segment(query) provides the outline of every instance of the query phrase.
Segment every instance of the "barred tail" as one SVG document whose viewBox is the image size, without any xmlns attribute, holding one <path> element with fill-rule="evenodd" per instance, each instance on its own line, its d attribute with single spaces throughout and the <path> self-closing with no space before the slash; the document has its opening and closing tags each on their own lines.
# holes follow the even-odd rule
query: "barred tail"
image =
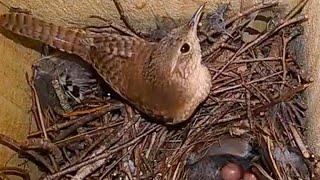
<svg viewBox="0 0 320 180">
<path fill-rule="evenodd" d="M 86 33 L 79 29 L 74 29 L 57 26 L 51 23 L 47 23 L 28 14 L 24 13 L 20 13 L 14 12 L 16 13 L 12 13 L 4 14 L 0 16 L 0 26 L 7 30 L 11 31 L 17 34 L 40 41 L 46 44 L 63 51 L 73 54 L 75 54 L 83 58 L 87 58 L 88 49 L 84 42 L 84 38 L 86 37 Z"/>
</svg>

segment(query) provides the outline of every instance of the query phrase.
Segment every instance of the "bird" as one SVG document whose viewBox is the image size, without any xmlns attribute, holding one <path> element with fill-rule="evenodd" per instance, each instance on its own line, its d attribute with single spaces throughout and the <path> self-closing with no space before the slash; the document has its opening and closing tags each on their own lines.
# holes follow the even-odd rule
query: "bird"
<svg viewBox="0 0 320 180">
<path fill-rule="evenodd" d="M 46 22 L 35 17 L 31 14 L 20 12 L 13 12 L 4 14 L 0 16 L 0 27 L 11 32 L 39 41 L 45 44 L 62 51 L 80 56 L 83 60 L 91 64 L 98 73 L 113 90 L 143 114 L 159 122 L 169 125 L 175 125 L 187 121 L 193 115 L 197 108 L 207 97 L 211 88 L 211 76 L 209 70 L 201 61 L 201 49 L 199 40 L 197 36 L 197 29 L 205 4 L 203 4 L 197 10 L 188 22 L 173 29 L 158 42 L 151 42 L 140 37 L 123 34 L 107 33 L 92 33 L 80 28 L 73 28 L 58 26 L 54 24 Z"/>
</svg>

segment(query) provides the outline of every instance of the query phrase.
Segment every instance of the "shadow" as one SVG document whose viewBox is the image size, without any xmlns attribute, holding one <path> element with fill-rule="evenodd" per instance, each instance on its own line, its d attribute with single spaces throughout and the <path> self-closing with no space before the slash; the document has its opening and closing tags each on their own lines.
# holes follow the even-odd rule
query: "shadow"
<svg viewBox="0 0 320 180">
<path fill-rule="evenodd" d="M 9 39 L 18 44 L 20 44 L 26 47 L 34 50 L 40 53 L 42 53 L 42 49 L 44 44 L 41 42 L 40 41 L 25 37 L 9 31 L 2 28 L 0 28 L 0 33 L 5 37 Z"/>
</svg>

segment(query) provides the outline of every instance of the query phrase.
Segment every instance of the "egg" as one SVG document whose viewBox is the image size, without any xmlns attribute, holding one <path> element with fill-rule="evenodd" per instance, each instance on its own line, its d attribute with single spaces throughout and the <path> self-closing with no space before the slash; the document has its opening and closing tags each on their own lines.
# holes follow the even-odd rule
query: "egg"
<svg viewBox="0 0 320 180">
<path fill-rule="evenodd" d="M 243 178 L 243 180 L 257 180 L 257 178 L 253 173 L 249 172 L 245 172 Z"/>
<path fill-rule="evenodd" d="M 243 171 L 241 166 L 235 163 L 229 163 L 227 164 L 222 168 L 220 174 L 221 172 L 221 176 L 223 180 L 240 180 L 241 176 L 242 178 Z"/>
</svg>

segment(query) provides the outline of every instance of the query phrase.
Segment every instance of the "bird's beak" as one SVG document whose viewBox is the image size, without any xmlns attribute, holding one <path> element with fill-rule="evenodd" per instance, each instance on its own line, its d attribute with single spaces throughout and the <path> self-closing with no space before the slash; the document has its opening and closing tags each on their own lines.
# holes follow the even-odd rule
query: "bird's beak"
<svg viewBox="0 0 320 180">
<path fill-rule="evenodd" d="M 197 27 L 199 23 L 202 13 L 203 10 L 205 6 L 205 2 L 204 4 L 200 6 L 194 14 L 188 25 L 189 25 L 190 29 L 195 32 L 197 31 Z"/>
</svg>

